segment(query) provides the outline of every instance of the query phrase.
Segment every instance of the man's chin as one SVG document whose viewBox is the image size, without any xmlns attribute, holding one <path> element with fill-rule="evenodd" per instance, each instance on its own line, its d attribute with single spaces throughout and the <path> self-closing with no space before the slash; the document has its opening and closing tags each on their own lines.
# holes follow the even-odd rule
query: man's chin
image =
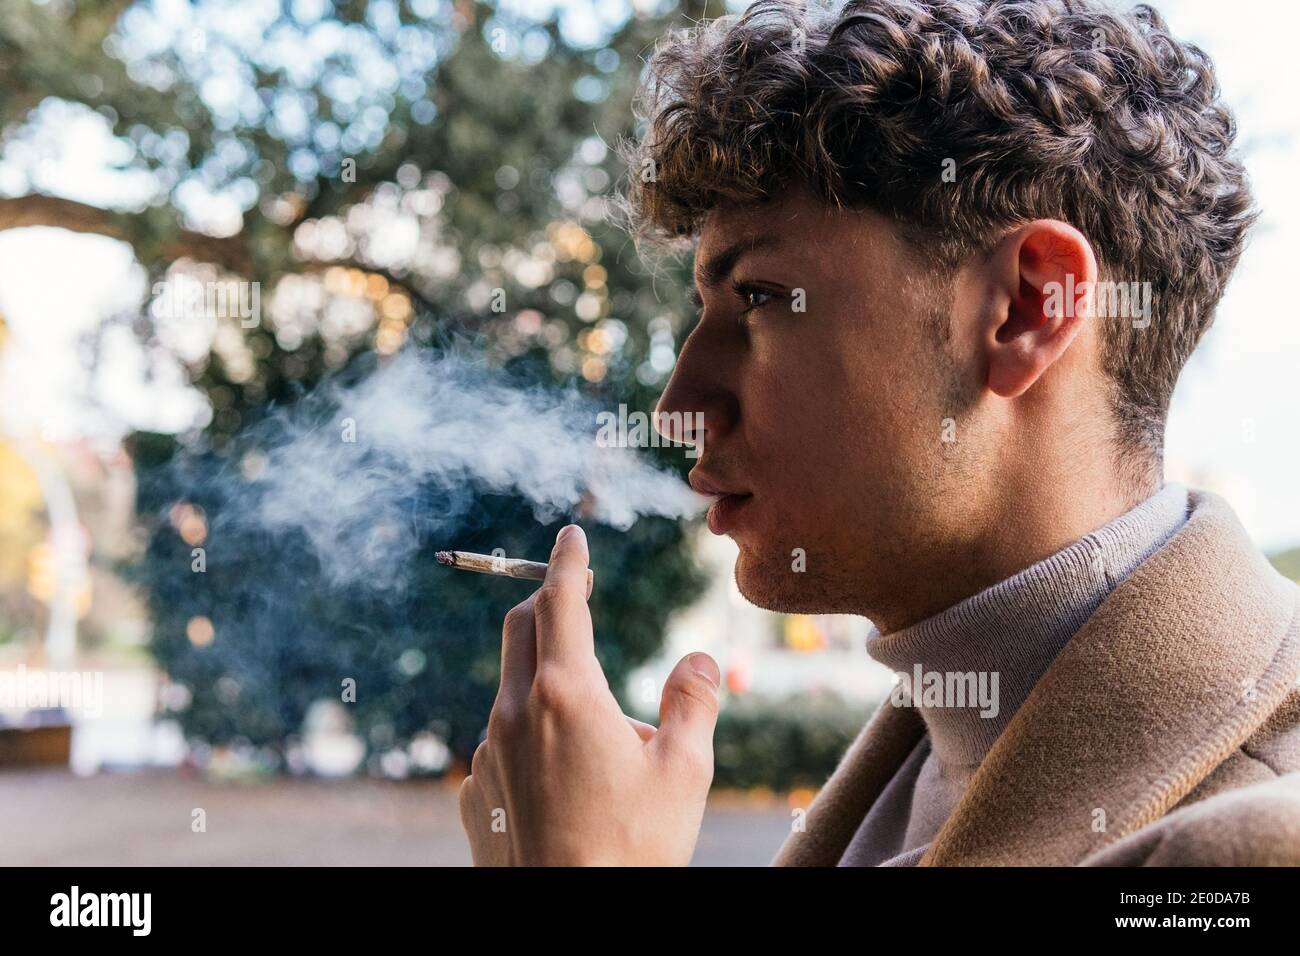
<svg viewBox="0 0 1300 956">
<path fill-rule="evenodd" d="M 764 609 L 781 613 L 822 613 L 827 610 L 825 597 L 819 594 L 821 587 L 804 572 L 793 570 L 791 562 L 758 561 L 743 548 L 735 565 L 735 579 L 741 595 L 749 602 Z"/>
<path fill-rule="evenodd" d="M 756 549 L 741 541 L 735 568 L 735 580 L 741 595 L 752 604 L 770 611 L 795 614 L 869 614 L 867 609 L 872 603 L 865 583 L 880 579 L 879 573 L 843 568 L 842 563 L 824 556 L 816 568 L 809 568 L 806 552 L 786 546 Z"/>
</svg>

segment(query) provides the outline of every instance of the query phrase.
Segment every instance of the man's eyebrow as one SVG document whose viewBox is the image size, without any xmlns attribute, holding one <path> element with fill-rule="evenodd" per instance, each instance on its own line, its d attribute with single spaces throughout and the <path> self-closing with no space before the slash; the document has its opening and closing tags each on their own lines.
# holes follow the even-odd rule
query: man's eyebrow
<svg viewBox="0 0 1300 956">
<path fill-rule="evenodd" d="M 780 244 L 779 237 L 768 234 L 740 239 L 703 261 L 696 270 L 704 286 L 715 287 L 721 284 L 729 275 L 742 256 L 750 252 Z M 693 282 L 687 294 L 691 302 L 698 307 L 702 305 L 702 296 L 698 284 Z"/>
</svg>

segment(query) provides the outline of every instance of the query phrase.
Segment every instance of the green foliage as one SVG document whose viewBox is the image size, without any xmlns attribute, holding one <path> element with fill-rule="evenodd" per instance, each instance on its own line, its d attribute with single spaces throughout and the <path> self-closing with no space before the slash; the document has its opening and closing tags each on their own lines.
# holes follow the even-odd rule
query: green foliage
<svg viewBox="0 0 1300 956">
<path fill-rule="evenodd" d="M 848 746 L 870 717 L 872 708 L 853 708 L 835 694 L 813 695 L 795 695 L 778 700 L 750 696 L 729 701 L 720 714 L 714 741 L 716 787 L 747 789 L 761 786 L 785 791 L 800 787 L 821 788 Z"/>
<path fill-rule="evenodd" d="M 225 528 L 219 517 L 229 509 L 245 506 L 250 489 L 239 486 L 231 501 L 229 484 L 167 475 L 162 485 L 142 484 L 141 507 L 166 508 L 177 482 L 189 491 L 185 498 L 215 520 L 205 573 L 191 572 L 191 549 L 170 526 L 159 527 L 138 574 L 148 589 L 155 625 L 151 649 L 172 678 L 190 688 L 192 702 L 179 716 L 188 734 L 211 743 L 242 742 L 279 751 L 300 729 L 308 707 L 318 699 L 339 699 L 343 679 L 355 681 L 356 701 L 349 706 L 360 733 L 376 753 L 402 746 L 421 731 L 435 730 L 462 759 L 468 759 L 479 739 L 499 681 L 500 627 L 506 612 L 530 592 L 528 583 L 449 572 L 432 561 L 433 542 L 408 569 L 411 586 L 395 592 L 326 584 L 311 548 L 295 537 L 278 538 L 241 525 Z M 622 534 L 596 525 L 588 533 L 598 573 L 590 603 L 598 634 L 597 651 L 612 687 L 621 688 L 629 671 L 659 650 L 668 613 L 698 594 L 698 576 L 682 545 L 681 527 L 663 520 L 642 520 Z M 562 523 L 538 525 L 525 503 L 507 496 L 484 496 L 475 503 L 473 531 L 455 539 L 459 548 L 484 551 L 500 546 L 509 553 L 545 558 Z M 185 633 L 188 621 L 207 617 L 216 632 L 211 642 L 197 647 Z M 215 459 L 193 462 L 195 473 L 220 473 Z"/>
<path fill-rule="evenodd" d="M 610 146 L 629 130 L 640 59 L 671 18 L 635 13 L 596 48 L 573 46 L 556 24 L 516 20 L 487 3 L 440 0 L 327 4 L 321 20 L 301 21 L 288 1 L 254 29 L 231 20 L 231 5 L 199 0 L 190 23 L 163 22 L 153 4 L 59 2 L 2 4 L 0 19 L 0 129 L 11 138 L 36 121 L 50 97 L 96 112 L 129 153 L 120 166 L 152 175 L 157 190 L 148 204 L 91 205 L 38 195 L 0 200 L 0 216 L 109 235 L 130 243 L 153 283 L 205 264 L 201 278 L 258 282 L 264 319 L 248 329 L 220 317 L 210 350 L 197 358 L 177 355 L 214 410 L 210 420 L 177 437 L 138 433 L 130 443 L 139 481 L 138 513 L 150 539 L 144 560 L 129 572 L 147 597 L 153 619 L 152 651 L 174 681 L 189 688 L 192 702 L 176 716 L 194 739 L 282 748 L 298 730 L 311 701 L 337 697 L 343 677 L 358 681 L 353 717 L 376 753 L 433 728 L 464 758 L 474 750 L 494 693 L 501 618 L 527 591 L 519 583 L 445 574 L 425 553 L 411 570 L 414 586 L 396 597 L 323 587 L 312 552 L 298 542 L 231 533 L 210 549 L 207 573 L 191 572 L 191 551 L 171 518 L 177 501 L 201 508 L 215 543 L 248 488 L 210 480 L 240 466 L 233 449 L 273 408 L 296 403 L 327 375 L 383 362 L 398 348 L 469 346 L 534 383 L 576 382 L 601 404 L 651 409 L 688 321 L 680 262 L 652 268 L 607 220 L 605 201 L 623 173 Z M 696 596 L 701 584 L 676 523 L 644 519 L 625 534 L 589 527 L 598 583 L 592 601 L 600 654 L 613 686 L 660 648 L 667 615 Z M 518 499 L 488 497 L 467 514 L 454 543 L 544 558 L 558 525 L 539 525 Z M 194 190 L 239 204 L 239 229 L 218 234 L 187 204 Z M 175 351 L 147 310 L 133 325 L 151 351 Z M 413 252 L 385 252 L 381 233 L 395 225 L 418 237 Z M 196 616 L 212 621 L 215 639 L 195 644 L 186 628 Z M 681 472 L 690 462 L 658 452 Z"/>
<path fill-rule="evenodd" d="M 1300 584 L 1300 548 L 1294 548 L 1289 550 L 1272 555 L 1268 558 L 1279 572 Z"/>
</svg>

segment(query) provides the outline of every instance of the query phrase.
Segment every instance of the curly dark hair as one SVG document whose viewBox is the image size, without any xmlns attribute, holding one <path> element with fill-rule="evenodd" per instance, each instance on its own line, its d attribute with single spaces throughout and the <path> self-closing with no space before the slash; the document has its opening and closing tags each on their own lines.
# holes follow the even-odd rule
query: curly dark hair
<svg viewBox="0 0 1300 956">
<path fill-rule="evenodd" d="M 1221 99 L 1211 63 L 1202 50 L 1172 37 L 1159 13 L 1145 5 L 1125 15 L 1092 0 L 853 0 L 834 13 L 783 0 L 758 0 L 743 13 L 670 33 L 656 46 L 636 106 L 643 134 L 619 144 L 629 170 L 622 206 L 636 238 L 671 248 L 696 235 L 703 215 L 718 205 L 769 200 L 797 176 L 830 204 L 876 210 L 893 218 L 937 274 L 991 248 L 1011 227 L 1038 218 L 1056 218 L 1077 227 L 1093 244 L 1104 279 L 1150 282 L 1154 312 L 1150 326 L 1105 322 L 1103 353 L 1122 452 L 1140 451 L 1147 469 L 1162 458 L 1164 424 L 1177 376 L 1208 326 L 1256 215 L 1242 165 L 1233 151 L 1235 120 Z"/>
</svg>

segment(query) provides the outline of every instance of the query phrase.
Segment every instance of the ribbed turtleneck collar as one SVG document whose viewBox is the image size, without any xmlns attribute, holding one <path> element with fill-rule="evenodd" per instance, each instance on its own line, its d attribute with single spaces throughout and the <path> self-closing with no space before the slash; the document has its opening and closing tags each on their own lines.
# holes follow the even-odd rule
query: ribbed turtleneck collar
<svg viewBox="0 0 1300 956">
<path fill-rule="evenodd" d="M 873 626 L 867 637 L 868 654 L 900 674 L 903 700 L 915 700 L 929 732 L 935 756 L 944 764 L 970 767 L 979 763 L 1060 650 L 1096 610 L 1116 585 L 1169 539 L 1187 518 L 1187 487 L 1169 482 L 1146 501 L 1049 557 L 919 623 L 886 635 Z M 923 691 L 938 679 L 951 686 L 955 674 L 974 674 L 965 686 L 973 689 L 981 679 L 987 695 L 972 694 L 962 706 L 950 706 L 961 698 L 948 697 L 948 706 L 928 706 Z M 913 688 L 916 667 L 922 671 L 921 688 Z M 996 713 L 985 704 L 995 688 Z"/>
</svg>

